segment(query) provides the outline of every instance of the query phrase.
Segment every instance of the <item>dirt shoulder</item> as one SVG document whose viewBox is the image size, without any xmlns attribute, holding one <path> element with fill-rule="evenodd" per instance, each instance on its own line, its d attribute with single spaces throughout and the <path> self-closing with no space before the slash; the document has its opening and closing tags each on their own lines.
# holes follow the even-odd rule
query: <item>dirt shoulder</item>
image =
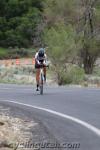
<svg viewBox="0 0 100 150">
<path fill-rule="evenodd" d="M 16 107 L 8 106 L 1 103 L 0 104 L 0 150 L 28 150 L 32 149 L 33 150 L 37 149 L 38 150 L 40 149 L 40 145 L 38 144 L 47 143 L 55 140 L 54 137 L 51 136 L 47 129 L 42 123 L 39 119 L 38 121 L 31 112 L 29 112 L 26 110 Z"/>
<path fill-rule="evenodd" d="M 17 149 L 18 143 L 19 144 L 25 143 L 30 140 L 33 136 L 31 130 L 32 129 L 36 130 L 35 129 L 38 125 L 38 123 L 37 122 L 33 120 L 29 120 L 28 118 L 23 118 L 23 119 L 17 116 L 15 116 L 11 115 L 10 108 L 8 107 L 9 108 L 2 106 L 0 106 L 0 149 L 5 150 L 12 150 L 16 149 L 21 150 L 21 146 L 19 146 Z"/>
</svg>

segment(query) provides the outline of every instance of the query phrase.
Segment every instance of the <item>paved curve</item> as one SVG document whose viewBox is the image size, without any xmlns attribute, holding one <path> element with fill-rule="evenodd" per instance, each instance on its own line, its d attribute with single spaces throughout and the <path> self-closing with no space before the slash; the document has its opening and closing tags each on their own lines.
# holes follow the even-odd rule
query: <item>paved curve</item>
<svg viewBox="0 0 100 150">
<path fill-rule="evenodd" d="M 80 150 L 100 150 L 100 98 L 100 89 L 92 88 L 79 88 L 63 87 L 57 88 L 59 87 L 45 87 L 45 92 L 43 96 L 42 96 L 35 92 L 35 90 L 32 86 L 14 85 L 8 85 L 0 84 L 0 101 L 7 104 L 8 103 L 13 105 L 13 106 L 17 105 L 24 108 L 25 109 L 31 111 L 38 119 L 42 121 L 44 125 L 48 128 L 49 132 L 53 134 L 56 138 L 58 140 L 63 143 L 66 142 L 76 142 L 80 143 Z M 29 107 L 26 106 L 7 102 L 7 101 L 11 101 L 29 105 Z M 74 118 L 79 120 L 77 121 L 82 121 L 82 123 L 86 122 L 86 126 L 85 126 L 74 120 L 73 119 Z M 35 106 L 47 109 L 47 111 L 45 111 L 40 109 L 32 108 Z M 93 128 L 91 127 L 93 127 L 98 130 L 95 133 Z M 68 116 L 73 117 L 72 119 L 68 119 Z M 53 114 L 57 112 L 59 112 L 59 114 Z M 51 110 L 53 110 L 53 113 L 50 113 Z M 88 123 L 91 126 L 87 127 Z"/>
</svg>

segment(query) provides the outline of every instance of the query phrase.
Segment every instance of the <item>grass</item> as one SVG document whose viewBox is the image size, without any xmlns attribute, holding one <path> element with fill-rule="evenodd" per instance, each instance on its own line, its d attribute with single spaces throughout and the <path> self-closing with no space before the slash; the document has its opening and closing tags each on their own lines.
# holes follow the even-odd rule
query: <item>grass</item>
<svg viewBox="0 0 100 150">
<path fill-rule="evenodd" d="M 7 49 L 3 48 L 0 47 L 0 58 L 3 57 L 7 56 L 8 54 L 8 53 Z"/>
<path fill-rule="evenodd" d="M 36 84 L 35 77 L 35 68 L 34 70 L 33 66 L 16 66 L 10 67 L 6 66 L 4 67 L 0 66 L 0 83 L 6 83 L 23 84 L 30 84 L 34 85 Z M 85 86 L 98 85 L 96 86 L 100 87 L 100 78 L 99 74 L 100 72 L 100 68 L 96 68 L 95 73 L 95 75 L 87 75 L 85 74 L 83 69 L 73 65 L 71 66 L 67 66 L 67 71 L 65 72 L 62 71 L 60 75 L 59 82 L 60 83 L 62 83 L 58 85 L 66 85 L 75 84 Z M 48 70 L 47 68 L 47 82 L 49 85 L 56 84 L 58 80 L 53 68 L 51 66 Z M 97 73 L 98 71 L 98 75 Z"/>
<path fill-rule="evenodd" d="M 22 84 L 33 84 L 31 85 L 35 84 L 34 85 L 36 84 L 35 75 L 36 75 L 35 72 L 36 71 L 33 66 L 34 65 L 26 66 L 19 66 L 13 65 L 15 66 L 10 67 L 12 66 L 0 66 L 0 83 L 7 83 Z M 51 85 L 52 83 L 54 84 L 57 82 L 54 82 L 52 76 L 54 76 L 52 72 L 51 73 L 51 69 L 47 69 L 47 83 Z"/>
</svg>

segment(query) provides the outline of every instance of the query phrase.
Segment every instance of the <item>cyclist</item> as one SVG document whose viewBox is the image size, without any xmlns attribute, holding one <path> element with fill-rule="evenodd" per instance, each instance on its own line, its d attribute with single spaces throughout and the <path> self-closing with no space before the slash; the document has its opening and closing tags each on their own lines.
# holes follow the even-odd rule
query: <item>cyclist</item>
<svg viewBox="0 0 100 150">
<path fill-rule="evenodd" d="M 36 79 L 37 87 L 36 91 L 39 91 L 39 79 L 40 77 L 39 78 L 40 74 L 40 68 L 42 63 L 43 67 L 44 79 L 45 83 L 46 81 L 46 64 L 47 56 L 45 52 L 45 49 L 44 48 L 40 48 L 36 54 L 35 55 L 35 63 L 36 75 Z"/>
</svg>

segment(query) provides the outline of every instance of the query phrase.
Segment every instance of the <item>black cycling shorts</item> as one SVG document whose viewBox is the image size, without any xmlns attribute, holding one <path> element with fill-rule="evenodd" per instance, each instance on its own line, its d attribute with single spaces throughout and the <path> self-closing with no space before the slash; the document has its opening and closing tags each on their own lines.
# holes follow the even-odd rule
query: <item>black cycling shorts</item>
<svg viewBox="0 0 100 150">
<path fill-rule="evenodd" d="M 40 69 L 41 67 L 41 65 L 38 65 L 36 62 L 35 67 L 35 69 Z M 46 67 L 44 64 L 43 67 Z"/>
<path fill-rule="evenodd" d="M 36 64 L 35 65 L 35 69 L 39 69 L 40 67 L 40 65 Z"/>
</svg>

